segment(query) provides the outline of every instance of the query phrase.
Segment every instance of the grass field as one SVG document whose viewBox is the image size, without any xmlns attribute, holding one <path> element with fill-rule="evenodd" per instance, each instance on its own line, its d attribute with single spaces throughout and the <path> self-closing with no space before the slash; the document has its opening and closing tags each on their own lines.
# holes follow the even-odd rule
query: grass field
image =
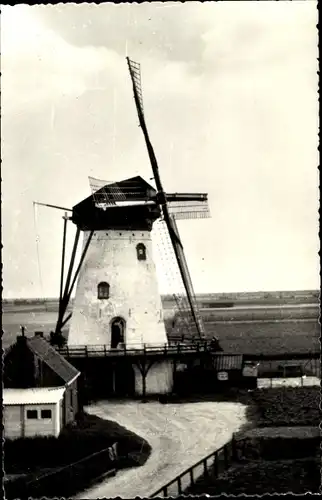
<svg viewBox="0 0 322 500">
<path fill-rule="evenodd" d="M 286 493 L 303 494 L 309 492 L 318 494 L 321 477 L 320 468 L 320 460 L 317 456 L 297 460 L 261 461 L 251 461 L 231 468 L 218 479 L 213 482 L 209 481 L 205 484 L 200 484 L 189 493 L 195 495 L 218 495 L 222 494 L 231 495 L 238 495 L 245 494 L 249 495 L 278 494 Z"/>
<path fill-rule="evenodd" d="M 217 336 L 225 352 L 230 353 L 267 353 L 302 352 L 317 351 L 321 349 L 319 340 L 320 330 L 318 319 L 318 306 L 311 307 L 297 306 L 284 308 L 278 307 L 266 309 L 262 307 L 245 309 L 239 308 L 233 311 L 229 309 L 224 310 L 206 309 L 202 311 L 207 337 Z M 47 333 L 54 329 L 57 318 L 57 304 L 47 304 L 45 311 L 44 305 L 24 304 L 15 305 L 7 304 L 3 309 L 2 321 L 3 325 L 3 333 L 2 342 L 4 349 L 15 341 L 16 336 L 20 331 L 20 325 L 26 326 L 28 335 L 33 335 L 38 330 Z M 166 319 L 165 323 L 168 335 L 173 333 L 172 322 L 169 318 L 173 313 L 168 308 L 165 312 Z M 183 333 L 189 336 L 189 329 L 183 324 L 176 333 Z"/>
</svg>

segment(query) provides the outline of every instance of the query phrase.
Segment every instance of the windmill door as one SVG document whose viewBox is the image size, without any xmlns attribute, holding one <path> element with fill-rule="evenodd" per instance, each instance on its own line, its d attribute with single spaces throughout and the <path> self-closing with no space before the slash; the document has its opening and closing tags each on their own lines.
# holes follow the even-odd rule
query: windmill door
<svg viewBox="0 0 322 500">
<path fill-rule="evenodd" d="M 125 321 L 123 318 L 117 317 L 118 318 L 114 318 L 111 324 L 111 348 L 116 348 L 120 345 L 118 344 L 123 344 L 125 340 Z"/>
</svg>

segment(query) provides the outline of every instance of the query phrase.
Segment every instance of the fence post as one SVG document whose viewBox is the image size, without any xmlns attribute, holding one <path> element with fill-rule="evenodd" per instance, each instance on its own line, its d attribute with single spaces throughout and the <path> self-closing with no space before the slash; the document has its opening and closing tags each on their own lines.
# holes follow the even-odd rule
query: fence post
<svg viewBox="0 0 322 500">
<path fill-rule="evenodd" d="M 225 470 L 229 467 L 228 452 L 228 448 L 226 443 L 224 446 L 224 464 Z"/>
<path fill-rule="evenodd" d="M 235 434 L 233 434 L 232 437 L 231 445 L 232 447 L 232 461 L 236 461 L 237 457 L 237 450 Z"/>
<path fill-rule="evenodd" d="M 167 492 L 168 492 L 167 486 L 165 486 L 162 491 L 163 492 L 163 496 L 166 497 L 168 496 Z"/>
<path fill-rule="evenodd" d="M 218 476 L 218 453 L 216 450 L 214 457 L 214 465 L 213 463 L 214 469 L 214 475 L 216 479 Z"/>
<path fill-rule="evenodd" d="M 209 475 L 207 465 L 207 460 L 206 458 L 203 462 L 204 473 L 204 477 L 207 478 Z"/>
<path fill-rule="evenodd" d="M 190 477 L 190 481 L 192 487 L 195 483 L 194 482 L 194 480 L 193 469 L 191 468 L 189 471 Z"/>
<path fill-rule="evenodd" d="M 182 492 L 182 488 L 181 477 L 178 477 L 177 481 L 178 487 L 178 493 L 181 494 Z"/>
<path fill-rule="evenodd" d="M 246 441 L 247 440 L 243 439 L 243 443 L 242 450 L 243 450 L 242 454 L 242 458 L 245 459 L 246 459 L 246 451 L 247 453 Z"/>
</svg>

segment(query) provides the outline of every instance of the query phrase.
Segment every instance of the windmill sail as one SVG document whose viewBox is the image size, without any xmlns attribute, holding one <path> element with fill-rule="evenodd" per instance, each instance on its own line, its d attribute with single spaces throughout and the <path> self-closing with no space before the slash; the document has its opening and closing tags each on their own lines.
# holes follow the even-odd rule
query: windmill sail
<svg viewBox="0 0 322 500">
<path fill-rule="evenodd" d="M 180 240 L 179 233 L 175 218 L 174 216 L 171 216 L 171 221 L 172 225 L 177 237 L 177 244 L 176 242 L 178 257 L 182 264 L 185 273 L 187 285 L 189 289 L 190 296 L 193 304 L 194 313 L 194 317 L 198 331 L 204 335 L 205 331 L 204 332 L 204 327 L 198 307 L 195 295 L 191 278 L 189 270 L 182 245 Z"/>
<path fill-rule="evenodd" d="M 165 193 L 163 189 L 159 173 L 158 165 L 148 133 L 144 116 L 142 91 L 141 84 L 140 65 L 131 60 L 127 57 L 128 66 L 132 81 L 134 95 L 139 121 L 145 140 L 151 164 L 158 193 L 157 198 L 162 208 L 163 218 L 167 226 L 181 276 L 186 292 L 191 311 L 193 317 L 200 337 L 202 337 L 204 332 L 200 318 L 197 309 L 190 277 L 187 274 L 187 267 L 183 252 L 183 248 L 178 235 L 177 227 L 173 221 L 169 211 Z"/>
<path fill-rule="evenodd" d="M 140 113 L 144 116 L 143 99 L 141 81 L 141 77 L 140 64 L 131 60 L 127 58 L 129 68 L 132 79 L 133 85 L 135 87 L 135 91 L 138 99 L 138 104 L 140 109 Z"/>
<path fill-rule="evenodd" d="M 186 219 L 207 218 L 211 217 L 209 207 L 207 201 L 174 201 L 172 202 L 168 202 L 169 213 L 174 216 L 176 220 L 181 219 Z"/>
</svg>

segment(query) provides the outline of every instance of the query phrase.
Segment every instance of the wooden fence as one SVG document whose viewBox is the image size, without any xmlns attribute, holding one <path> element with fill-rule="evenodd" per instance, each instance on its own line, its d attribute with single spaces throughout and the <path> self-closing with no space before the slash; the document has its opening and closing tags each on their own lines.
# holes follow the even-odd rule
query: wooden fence
<svg viewBox="0 0 322 500">
<path fill-rule="evenodd" d="M 88 346 L 84 345 L 72 346 L 56 347 L 56 350 L 63 356 L 70 358 L 74 358 L 78 357 L 82 358 L 93 357 L 110 357 L 158 355 L 167 356 L 191 353 L 208 352 L 209 348 L 206 341 L 201 341 L 197 343 L 181 344 L 180 343 L 174 344 L 168 344 L 157 346 L 153 346 L 143 345 L 143 347 L 128 346 L 124 344 L 122 347 L 113 349 L 105 345 L 92 345 Z"/>
<path fill-rule="evenodd" d="M 55 349 L 62 355 L 68 357 L 80 357 L 84 358 L 88 357 L 113 356 L 129 356 L 146 355 L 161 354 L 165 355 L 178 354 L 205 352 L 209 353 L 215 356 L 235 356 L 230 353 L 223 353 L 212 351 L 210 342 L 205 340 L 194 341 L 182 343 L 177 341 L 162 345 L 155 346 L 145 345 L 139 347 L 123 344 L 122 347 L 112 349 L 106 345 L 81 345 L 58 347 Z M 293 360 L 320 359 L 320 352 L 297 353 L 269 354 L 263 354 L 243 353 L 243 358 L 248 361 L 281 360 Z"/>
<path fill-rule="evenodd" d="M 190 467 L 152 494 L 149 498 L 160 497 L 176 497 L 186 492 L 190 487 L 194 485 L 199 478 L 210 476 L 217 477 L 231 466 L 237 459 L 236 441 L 234 435 L 232 439 L 223 446 L 205 457 Z"/>
</svg>

